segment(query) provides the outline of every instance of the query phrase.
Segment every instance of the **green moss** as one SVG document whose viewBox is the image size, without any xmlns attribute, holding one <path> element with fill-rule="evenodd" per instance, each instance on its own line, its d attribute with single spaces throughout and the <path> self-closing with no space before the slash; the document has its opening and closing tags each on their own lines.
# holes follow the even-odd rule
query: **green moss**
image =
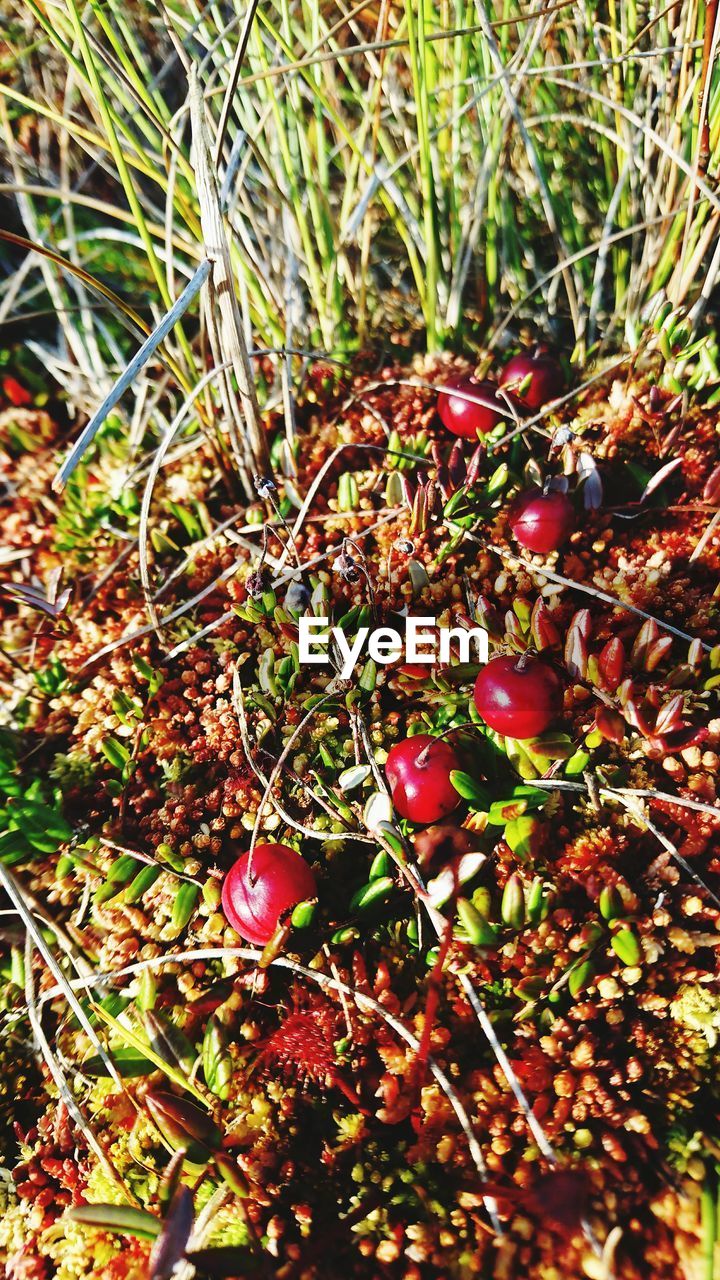
<svg viewBox="0 0 720 1280">
<path fill-rule="evenodd" d="M 82 752 L 74 753 L 58 753 L 54 758 L 49 769 L 50 776 L 59 786 L 63 792 L 77 788 L 83 788 L 91 785 L 97 775 L 97 765 L 86 753 Z"/>
<path fill-rule="evenodd" d="M 684 1026 L 703 1035 L 709 1048 L 715 1048 L 720 1030 L 720 995 L 714 994 L 701 985 L 687 985 L 680 988 L 678 995 L 671 1005 L 672 1016 Z"/>
</svg>

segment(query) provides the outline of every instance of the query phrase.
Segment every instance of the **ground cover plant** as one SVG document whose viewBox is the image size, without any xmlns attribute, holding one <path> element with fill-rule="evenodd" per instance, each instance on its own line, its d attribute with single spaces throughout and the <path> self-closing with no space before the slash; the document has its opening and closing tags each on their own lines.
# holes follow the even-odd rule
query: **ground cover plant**
<svg viewBox="0 0 720 1280">
<path fill-rule="evenodd" d="M 606 1279 L 710 1280 L 719 1273 L 718 954 L 719 918 L 718 350 L 716 336 L 718 101 L 716 5 L 444 3 L 185 5 L 34 3 L 4 5 L 0 82 L 3 152 L 0 406 L 3 532 L 0 548 L 0 968 L 0 1258 L 9 1280 L 116 1280 L 195 1276 Z M 431 618 L 430 631 L 484 629 L 489 661 L 451 651 L 450 661 L 362 655 L 346 679 L 342 651 L 370 629 L 402 629 L 408 616 Z M 326 617 L 337 630 L 326 667 L 301 661 L 302 620 Z"/>
</svg>

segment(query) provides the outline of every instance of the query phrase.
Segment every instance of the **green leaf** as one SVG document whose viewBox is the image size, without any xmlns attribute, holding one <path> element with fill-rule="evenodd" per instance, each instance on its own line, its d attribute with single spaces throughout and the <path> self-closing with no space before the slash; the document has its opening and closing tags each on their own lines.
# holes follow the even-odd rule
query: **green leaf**
<svg viewBox="0 0 720 1280">
<path fill-rule="evenodd" d="M 317 910 L 317 900 L 307 900 L 297 904 L 293 910 L 290 919 L 291 923 L 294 928 L 305 928 L 311 925 L 315 917 Z"/>
<path fill-rule="evenodd" d="M 485 498 L 491 498 L 495 496 L 504 488 L 508 481 L 509 475 L 509 469 L 506 463 L 501 463 L 490 478 L 485 487 Z"/>
<path fill-rule="evenodd" d="M 367 693 L 372 693 L 376 686 L 377 674 L 377 665 L 373 659 L 369 658 L 365 664 L 361 673 L 358 683 L 360 688 Z"/>
<path fill-rule="evenodd" d="M 574 966 L 571 970 L 568 979 L 568 988 L 571 995 L 575 997 L 590 985 L 595 973 L 594 967 L 590 961 L 584 961 Z"/>
<path fill-rule="evenodd" d="M 340 477 L 338 483 L 337 496 L 338 510 L 344 512 L 351 512 L 357 510 L 359 502 L 359 491 L 357 482 L 352 472 L 344 472 Z"/>
<path fill-rule="evenodd" d="M 361 911 L 388 899 L 393 889 L 394 883 L 390 876 L 383 876 L 364 885 L 356 892 L 351 900 L 350 907 L 352 911 Z"/>
<path fill-rule="evenodd" d="M 162 1225 L 161 1220 L 144 1210 L 125 1205 L 101 1204 L 92 1204 L 72 1207 L 68 1212 L 68 1216 L 72 1221 L 86 1225 L 123 1234 L 127 1234 L 150 1240 L 154 1239 L 159 1235 Z"/>
<path fill-rule="evenodd" d="M 162 873 L 162 869 L 154 865 L 145 865 L 135 876 L 124 892 L 124 902 L 131 904 L 140 900 L 153 885 Z"/>
<path fill-rule="evenodd" d="M 556 732 L 549 732 L 536 738 L 528 740 L 523 744 L 525 749 L 532 759 L 569 760 L 575 753 L 575 748 L 571 738 L 567 734 Z"/>
<path fill-rule="evenodd" d="M 173 906 L 172 917 L 172 926 L 177 931 L 184 929 L 192 918 L 200 896 L 200 886 L 194 883 L 182 882 L 178 889 Z"/>
<path fill-rule="evenodd" d="M 510 798 L 493 802 L 488 811 L 488 824 L 493 825 L 503 825 L 507 822 L 520 817 L 529 810 L 541 809 L 547 800 L 547 794 L 538 789 L 528 786 L 517 786 Z"/>
<path fill-rule="evenodd" d="M 30 845 L 41 852 L 48 853 L 55 852 L 60 844 L 69 841 L 72 837 L 72 829 L 58 811 L 42 803 L 34 801 L 8 810 L 8 824 L 10 828 L 19 830 Z"/>
<path fill-rule="evenodd" d="M 564 769 L 565 776 L 570 777 L 581 775 L 587 768 L 591 761 L 591 757 L 589 753 L 583 750 L 578 750 L 568 759 Z"/>
<path fill-rule="evenodd" d="M 102 741 L 101 746 L 101 750 L 110 764 L 117 768 L 122 769 L 127 764 L 131 757 L 130 751 L 123 743 L 113 736 L 109 736 Z"/>
<path fill-rule="evenodd" d="M 213 1015 L 208 1022 L 203 1040 L 202 1053 L 203 1074 L 208 1088 L 223 1101 L 229 1097 L 233 1068 L 232 1058 L 228 1050 L 227 1033 L 224 1025 L 218 1015 Z"/>
<path fill-rule="evenodd" d="M 489 811 L 491 804 L 491 798 L 487 787 L 478 782 L 470 775 L 460 770 L 453 770 L 450 774 L 450 780 L 453 786 L 460 796 L 469 802 L 474 809 L 484 812 Z"/>
<path fill-rule="evenodd" d="M 624 965 L 634 968 L 640 964 L 642 957 L 642 952 L 639 940 L 632 930 L 628 928 L 622 928 L 612 937 L 611 942 L 612 949 Z"/>
<path fill-rule="evenodd" d="M 494 946 L 498 939 L 498 930 L 487 921 L 470 901 L 464 898 L 459 898 L 457 904 L 458 917 L 469 938 L 470 942 L 477 946 Z"/>
<path fill-rule="evenodd" d="M 369 876 L 369 880 L 373 881 L 382 877 L 387 877 L 391 867 L 391 861 L 389 856 L 385 850 L 381 849 L 375 856 L 371 865 Z"/>
<path fill-rule="evenodd" d="M 111 1059 L 121 1078 L 133 1078 L 151 1074 L 157 1069 L 148 1058 L 133 1048 L 128 1046 L 110 1050 Z M 109 1071 L 103 1059 L 98 1055 L 93 1055 L 83 1061 L 81 1065 L 82 1072 L 93 1077 L 109 1077 Z"/>
<path fill-rule="evenodd" d="M 539 819 L 529 813 L 509 822 L 505 830 L 505 840 L 511 849 L 522 862 L 537 852 L 542 838 L 542 829 Z"/>
<path fill-rule="evenodd" d="M 5 831 L 0 834 L 0 859 L 4 865 L 11 867 L 24 860 L 29 853 L 27 840 L 18 831 Z"/>
<path fill-rule="evenodd" d="M 475 662 L 462 663 L 458 662 L 446 667 L 442 672 L 443 679 L 449 684 L 453 686 L 458 686 L 463 685 L 475 680 L 477 676 L 482 669 L 482 664 Z"/>
</svg>

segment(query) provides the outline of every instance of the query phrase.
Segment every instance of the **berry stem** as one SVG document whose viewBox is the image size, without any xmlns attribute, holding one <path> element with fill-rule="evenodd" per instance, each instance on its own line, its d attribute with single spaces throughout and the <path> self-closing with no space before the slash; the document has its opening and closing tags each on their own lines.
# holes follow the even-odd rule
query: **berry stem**
<svg viewBox="0 0 720 1280">
<path fill-rule="evenodd" d="M 334 690 L 323 695 L 321 699 L 310 709 L 298 724 L 288 740 L 274 765 L 268 778 L 262 798 L 258 807 L 251 837 L 247 870 L 248 881 L 252 885 L 256 883 L 252 868 L 254 851 L 257 841 L 262 816 L 267 802 L 271 799 L 273 786 L 296 741 L 306 726 L 313 718 L 323 705 L 336 695 Z"/>
<path fill-rule="evenodd" d="M 422 750 L 416 758 L 416 765 L 420 768 L 424 768 L 428 761 L 430 751 L 435 743 L 440 741 L 451 734 L 464 730 L 471 730 L 477 732 L 482 733 L 481 727 L 469 721 L 459 725 L 450 727 L 432 736 L 432 740 Z"/>
</svg>

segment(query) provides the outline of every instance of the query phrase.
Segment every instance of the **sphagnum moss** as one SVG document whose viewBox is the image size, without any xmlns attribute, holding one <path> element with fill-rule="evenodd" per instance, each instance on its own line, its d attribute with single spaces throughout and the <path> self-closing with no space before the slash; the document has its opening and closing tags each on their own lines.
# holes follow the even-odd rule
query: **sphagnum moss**
<svg viewBox="0 0 720 1280">
<path fill-rule="evenodd" d="M 350 531 L 372 579 L 377 609 L 485 617 L 495 644 L 516 655 L 534 647 L 564 676 L 556 727 L 520 745 L 486 731 L 470 700 L 475 672 L 431 671 L 422 679 L 391 669 L 338 688 L 314 710 L 309 699 L 328 693 L 331 672 L 298 669 L 277 569 L 268 569 L 254 623 L 243 616 L 254 557 L 226 531 L 193 552 L 163 598 L 168 612 L 212 585 L 212 591 L 160 634 L 121 643 L 146 622 L 134 550 L 118 565 L 112 531 L 98 548 L 92 594 L 83 557 L 64 566 L 75 595 L 66 630 L 10 602 L 2 640 L 21 664 L 61 662 L 65 683 L 19 704 L 7 778 L 11 814 L 19 762 L 36 782 L 26 805 L 61 806 L 74 838 L 18 856 L 14 873 L 85 970 L 130 970 L 112 986 L 91 987 L 122 1083 L 92 1077 L 98 1055 L 70 1023 L 54 980 L 30 954 L 35 994 L 71 1089 L 120 1177 L 139 1206 L 161 1213 L 169 1152 L 145 1098 L 172 1095 L 204 1110 L 223 1143 L 185 1171 L 199 1215 L 215 1193 L 228 1197 L 204 1243 L 237 1248 L 244 1262 L 262 1256 L 270 1274 L 322 1276 L 330 1252 L 334 1268 L 362 1278 L 388 1268 L 408 1280 L 428 1275 L 603 1275 L 591 1241 L 608 1244 L 622 1280 L 674 1280 L 700 1246 L 701 1196 L 714 1187 L 717 1137 L 708 1118 L 717 1085 L 709 1053 L 718 911 L 709 893 L 718 872 L 714 761 L 720 734 L 712 709 L 716 653 L 678 639 L 656 650 L 665 623 L 714 645 L 714 544 L 692 567 L 686 562 L 708 516 L 692 501 L 714 468 L 713 441 L 701 406 L 664 423 L 683 462 L 665 510 L 648 505 L 617 546 L 614 504 L 630 512 L 646 480 L 627 491 L 629 465 L 659 470 L 662 441 L 634 407 L 649 397 L 643 370 L 621 397 L 613 382 L 593 388 L 591 410 L 561 412 L 602 464 L 607 506 L 583 517 L 568 544 L 547 562 L 554 571 L 654 614 L 660 621 L 640 638 L 643 619 L 543 577 L 543 561 L 517 564 L 505 514 L 543 455 L 519 443 L 500 458 L 484 455 L 453 519 L 482 540 L 452 539 L 440 505 L 413 534 L 406 502 L 375 528 L 395 456 L 356 447 L 386 440 L 378 415 L 408 439 L 425 432 L 431 446 L 412 484 L 444 483 L 450 447 L 434 416 L 432 392 L 397 384 L 389 369 L 378 394 L 360 373 L 339 385 L 354 400 L 343 413 L 344 451 L 293 536 L 309 594 L 322 583 L 337 618 L 370 609 L 366 577 L 339 576 L 332 566 Z M 42 1088 L 20 1084 L 26 1110 L 4 1247 L 17 1274 L 65 1276 L 59 1242 L 67 1237 L 74 1277 L 142 1275 L 149 1247 L 66 1224 L 66 1202 L 118 1202 L 117 1184 L 91 1151 L 44 1068 Z M 274 763 L 307 713 L 309 717 L 261 816 L 258 836 L 289 843 L 312 866 L 318 905 L 273 940 L 259 967 L 233 952 L 238 942 L 220 910 L 221 879 L 248 842 Z M 442 839 L 400 819 L 368 836 L 366 804 L 381 783 L 390 748 L 414 733 L 445 734 L 473 721 L 473 731 L 449 737 L 465 779 Z M 41 514 L 51 468 L 26 469 L 9 537 L 45 576 L 61 561 Z M 312 427 L 300 436 L 294 486 L 303 494 L 336 445 L 337 386 L 328 402 L 314 390 Z M 26 1007 L 18 939 L 9 936 L 5 1017 L 22 1025 Z M 508 1060 L 497 1061 L 479 1028 L 463 983 L 470 976 Z M 172 461 L 167 475 L 176 496 L 198 482 L 200 452 Z M 279 484 L 284 526 L 270 515 L 269 554 L 279 560 L 296 514 Z M 677 796 L 631 811 L 613 797 L 613 786 Z M 286 974 L 277 958 L 347 985 L 350 996 Z M 348 473 L 358 486 L 355 512 L 339 512 L 336 498 Z M 480 1177 L 453 1102 L 460 1104 L 487 1170 Z M 442 915 L 418 910 L 416 864 Z M 519 1085 L 557 1167 L 531 1131 L 512 1083 Z M 220 489 L 204 497 L 212 522 L 232 513 Z M 200 887 L 178 930 L 173 923 L 180 889 Z M 222 1026 L 222 1088 L 208 1046 Z M 172 573 L 178 552 L 156 551 L 157 577 Z M 549 787 L 548 772 L 582 786 L 580 793 Z M 106 749 L 108 738 L 128 745 L 130 760 Z M 399 1020 L 413 1037 L 408 1044 L 385 1018 Z M 446 859 L 459 881 L 442 890 Z M 343 791 L 348 769 L 365 763 L 353 784 Z M 432 382 L 436 365 L 417 369 Z"/>
</svg>

